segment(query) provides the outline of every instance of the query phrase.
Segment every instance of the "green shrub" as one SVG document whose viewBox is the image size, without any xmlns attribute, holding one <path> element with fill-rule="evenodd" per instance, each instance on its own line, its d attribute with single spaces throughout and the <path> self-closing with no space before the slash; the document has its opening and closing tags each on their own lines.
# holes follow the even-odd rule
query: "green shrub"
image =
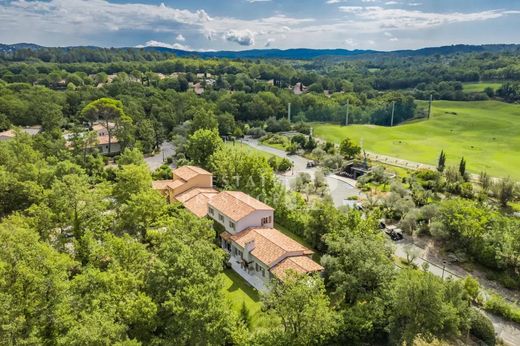
<svg viewBox="0 0 520 346">
<path fill-rule="evenodd" d="M 473 309 L 471 317 L 471 322 L 470 331 L 471 335 L 477 338 L 482 341 L 485 345 L 490 346 L 494 346 L 496 343 L 495 330 L 492 323 L 489 318 L 488 318 L 478 311 Z"/>
<path fill-rule="evenodd" d="M 485 302 L 484 307 L 486 310 L 501 316 L 516 323 L 520 323 L 520 308 L 515 304 L 507 302 L 503 297 L 493 294 L 492 294 L 489 299 Z"/>
</svg>

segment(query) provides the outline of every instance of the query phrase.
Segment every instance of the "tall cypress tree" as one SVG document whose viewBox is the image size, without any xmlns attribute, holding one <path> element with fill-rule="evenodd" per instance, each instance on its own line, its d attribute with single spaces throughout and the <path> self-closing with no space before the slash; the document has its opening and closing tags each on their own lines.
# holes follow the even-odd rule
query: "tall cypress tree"
<svg viewBox="0 0 520 346">
<path fill-rule="evenodd" d="M 443 172 L 445 168 L 446 162 L 446 156 L 443 150 L 442 150 L 439 157 L 438 162 L 437 169 L 439 172 Z"/>
<path fill-rule="evenodd" d="M 466 162 L 464 158 L 465 157 L 462 157 L 459 166 L 459 172 L 463 178 L 464 176 L 465 178 L 466 170 Z"/>
</svg>

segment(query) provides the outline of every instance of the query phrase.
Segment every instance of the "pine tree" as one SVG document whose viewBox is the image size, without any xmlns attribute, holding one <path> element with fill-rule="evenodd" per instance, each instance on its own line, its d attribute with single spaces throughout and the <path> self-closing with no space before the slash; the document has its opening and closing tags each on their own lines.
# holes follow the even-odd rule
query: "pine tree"
<svg viewBox="0 0 520 346">
<path fill-rule="evenodd" d="M 443 150 L 442 150 L 439 157 L 438 162 L 437 170 L 440 172 L 442 172 L 445 170 L 446 160 L 446 156 Z"/>
</svg>

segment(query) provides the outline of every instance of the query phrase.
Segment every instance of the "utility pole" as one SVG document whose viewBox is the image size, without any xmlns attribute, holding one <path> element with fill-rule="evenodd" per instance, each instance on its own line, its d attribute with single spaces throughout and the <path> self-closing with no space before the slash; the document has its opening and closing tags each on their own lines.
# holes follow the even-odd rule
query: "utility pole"
<svg viewBox="0 0 520 346">
<path fill-rule="evenodd" d="M 291 122 L 291 103 L 288 103 L 288 121 Z"/>
<path fill-rule="evenodd" d="M 428 119 L 430 119 L 431 115 L 432 105 L 432 100 L 433 96 L 431 93 L 430 97 L 429 102 Z"/>
<path fill-rule="evenodd" d="M 394 120 L 395 106 L 395 101 L 392 102 L 392 107 L 391 122 L 391 127 L 393 127 Z"/>
<path fill-rule="evenodd" d="M 349 100 L 347 100 L 346 109 L 346 126 L 350 125 L 349 124 Z"/>
</svg>

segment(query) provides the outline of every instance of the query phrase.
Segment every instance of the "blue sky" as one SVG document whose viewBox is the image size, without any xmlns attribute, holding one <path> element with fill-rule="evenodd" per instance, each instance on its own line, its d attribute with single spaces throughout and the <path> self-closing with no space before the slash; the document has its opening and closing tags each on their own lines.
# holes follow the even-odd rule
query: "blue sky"
<svg viewBox="0 0 520 346">
<path fill-rule="evenodd" d="M 252 0 L 131 0 L 0 0 L 0 43 L 28 42 L 51 46 L 90 45 L 109 47 L 127 47 L 156 45 L 191 50 L 238 50 L 269 47 L 282 49 L 299 47 L 391 50 L 408 49 L 463 43 L 470 44 L 497 43 L 520 43 L 520 1 L 506 0 Z"/>
</svg>

